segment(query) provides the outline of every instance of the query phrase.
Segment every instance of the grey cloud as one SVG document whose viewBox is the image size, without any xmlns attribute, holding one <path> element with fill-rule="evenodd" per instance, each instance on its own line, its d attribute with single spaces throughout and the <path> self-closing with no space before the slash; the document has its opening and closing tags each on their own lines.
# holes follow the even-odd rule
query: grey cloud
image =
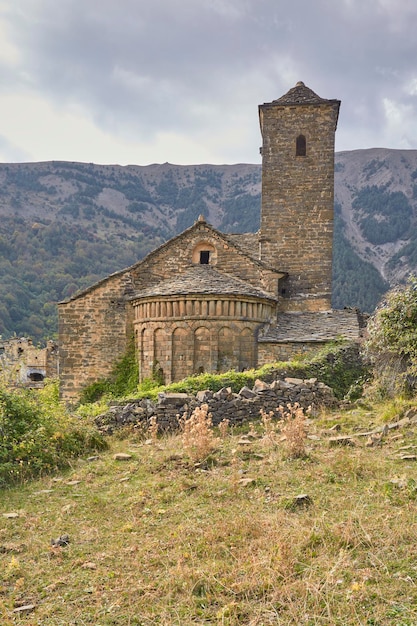
<svg viewBox="0 0 417 626">
<path fill-rule="evenodd" d="M 75 103 L 87 108 L 97 123 L 105 129 L 148 139 L 161 130 L 204 134 L 204 128 L 227 127 L 236 123 L 236 110 L 240 107 L 242 119 L 256 126 L 256 104 L 279 97 L 300 78 L 323 97 L 341 98 L 343 102 L 341 121 L 354 147 L 355 132 L 360 146 L 361 136 L 384 136 L 385 114 L 383 106 L 384 97 L 406 103 L 417 113 L 417 96 L 406 92 L 405 85 L 417 76 L 416 60 L 417 56 L 417 10 L 409 0 L 339 0 L 211 0 L 87 0 L 39 0 L 24 11 L 11 4 L 8 17 L 13 38 L 21 53 L 21 66 L 9 81 L 21 82 L 62 104 Z M 258 131 L 255 127 L 248 135 L 248 141 L 255 142 Z"/>
<path fill-rule="evenodd" d="M 33 157 L 27 152 L 14 145 L 4 136 L 0 134 L 0 153 L 4 158 L 4 160 L 11 161 L 24 161 L 29 162 Z"/>
</svg>

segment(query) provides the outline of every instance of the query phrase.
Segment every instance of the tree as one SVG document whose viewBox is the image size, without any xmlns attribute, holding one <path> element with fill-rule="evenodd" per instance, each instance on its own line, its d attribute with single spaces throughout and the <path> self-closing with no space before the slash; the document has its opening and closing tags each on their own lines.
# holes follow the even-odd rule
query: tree
<svg viewBox="0 0 417 626">
<path fill-rule="evenodd" d="M 368 329 L 369 337 L 366 343 L 366 350 L 373 363 L 375 378 L 380 387 L 389 395 L 400 392 L 413 392 L 417 386 L 417 276 L 411 276 L 405 286 L 395 288 L 388 292 L 368 323 Z"/>
</svg>

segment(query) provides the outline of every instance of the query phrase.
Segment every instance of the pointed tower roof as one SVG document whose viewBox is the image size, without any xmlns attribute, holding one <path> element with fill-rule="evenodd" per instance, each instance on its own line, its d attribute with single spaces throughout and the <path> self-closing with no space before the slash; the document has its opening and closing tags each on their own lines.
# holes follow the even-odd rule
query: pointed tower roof
<svg viewBox="0 0 417 626">
<path fill-rule="evenodd" d="M 285 94 L 278 99 L 272 101 L 272 102 L 259 105 L 259 112 L 261 113 L 262 109 L 278 106 L 293 106 L 316 105 L 325 105 L 333 107 L 336 113 L 336 126 L 337 122 L 338 114 L 341 101 L 337 99 L 323 99 L 301 81 L 300 81 Z"/>
<path fill-rule="evenodd" d="M 308 87 L 301 81 L 300 81 L 284 95 L 270 103 L 265 103 L 259 106 L 288 105 L 298 105 L 321 104 L 335 104 L 340 105 L 340 100 L 334 99 L 324 99 L 317 95 L 313 90 Z"/>
<path fill-rule="evenodd" d="M 278 99 L 273 101 L 274 104 L 292 105 L 297 104 L 314 104 L 327 103 L 331 101 L 324 99 L 319 96 L 312 90 L 308 87 L 300 80 L 295 86 L 296 87 L 291 88 L 288 92 Z"/>
</svg>

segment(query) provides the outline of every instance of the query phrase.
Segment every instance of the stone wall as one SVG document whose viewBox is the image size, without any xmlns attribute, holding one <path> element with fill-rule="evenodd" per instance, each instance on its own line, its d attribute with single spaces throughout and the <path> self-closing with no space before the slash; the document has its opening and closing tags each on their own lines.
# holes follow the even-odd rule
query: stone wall
<svg viewBox="0 0 417 626">
<path fill-rule="evenodd" d="M 157 372 L 163 379 L 165 384 L 182 379 L 195 373 L 212 372 L 222 372 L 234 369 L 241 371 L 255 367 L 256 363 L 256 330 L 260 323 L 247 320 L 213 320 L 209 318 L 201 320 L 189 319 L 170 321 L 147 322 L 139 325 L 137 331 L 137 342 L 140 364 L 141 379 L 148 377 Z"/>
<path fill-rule="evenodd" d="M 326 345 L 326 342 L 312 342 L 308 343 L 298 342 L 286 342 L 268 343 L 264 342 L 257 345 L 258 357 L 258 361 L 257 366 L 260 367 L 266 364 L 276 361 L 289 361 L 299 356 L 315 352 L 319 350 Z"/>
<path fill-rule="evenodd" d="M 305 409 L 312 407 L 313 411 L 325 406 L 334 406 L 337 402 L 331 388 L 315 379 L 306 379 L 287 378 L 269 383 L 257 380 L 252 390 L 244 386 L 238 394 L 232 392 L 230 388 L 224 388 L 216 392 L 208 391 L 199 391 L 195 397 L 184 394 L 159 394 L 158 402 L 153 402 L 148 399 L 134 400 L 126 404 L 115 404 L 108 412 L 97 417 L 96 422 L 99 429 L 110 434 L 120 428 L 127 426 L 147 427 L 151 417 L 155 417 L 160 431 L 175 431 L 178 427 L 178 416 L 189 417 L 195 408 L 205 404 L 212 416 L 213 425 L 217 425 L 222 421 L 228 419 L 231 425 L 237 425 L 260 418 L 260 411 L 276 411 L 278 406 L 297 403 Z"/>
<path fill-rule="evenodd" d="M 82 388 L 103 377 L 108 376 L 116 360 L 126 352 L 128 341 L 133 335 L 131 304 L 126 299 L 126 274 L 120 274 L 103 281 L 77 298 L 59 304 L 59 344 L 61 395 L 67 401 L 77 401 Z"/>
<path fill-rule="evenodd" d="M 210 260 L 210 264 L 223 273 L 232 275 L 236 278 L 240 279 L 256 288 L 262 288 L 273 296 L 277 295 L 277 282 L 278 275 L 243 252 L 224 236 L 209 225 L 204 221 L 198 221 L 189 229 L 160 247 L 149 255 L 141 262 L 130 269 L 130 273 L 133 289 L 137 292 L 156 285 L 161 281 L 178 275 L 186 271 L 193 263 L 194 252 L 204 243 L 215 249 Z"/>
</svg>

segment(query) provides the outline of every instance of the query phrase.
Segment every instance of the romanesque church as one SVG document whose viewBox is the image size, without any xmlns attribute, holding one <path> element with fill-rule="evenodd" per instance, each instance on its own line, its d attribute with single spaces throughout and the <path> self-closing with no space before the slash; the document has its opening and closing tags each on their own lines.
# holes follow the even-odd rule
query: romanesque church
<svg viewBox="0 0 417 626">
<path fill-rule="evenodd" d="M 168 383 L 201 372 L 222 372 L 230 369 L 243 370 L 275 360 L 283 360 L 339 338 L 356 339 L 361 335 L 360 318 L 355 310 L 331 310 L 331 293 L 334 191 L 334 144 L 340 100 L 324 99 L 300 82 L 279 99 L 258 106 L 262 141 L 262 198 L 260 231 L 254 234 L 224 234 L 215 229 L 201 215 L 194 225 L 159 247 L 134 265 L 111 275 L 59 305 L 59 338 L 61 391 L 64 399 L 76 400 L 83 387 L 109 374 L 114 364 L 125 352 L 130 341 L 134 338 L 140 369 L 140 380 L 157 373 Z"/>
</svg>

